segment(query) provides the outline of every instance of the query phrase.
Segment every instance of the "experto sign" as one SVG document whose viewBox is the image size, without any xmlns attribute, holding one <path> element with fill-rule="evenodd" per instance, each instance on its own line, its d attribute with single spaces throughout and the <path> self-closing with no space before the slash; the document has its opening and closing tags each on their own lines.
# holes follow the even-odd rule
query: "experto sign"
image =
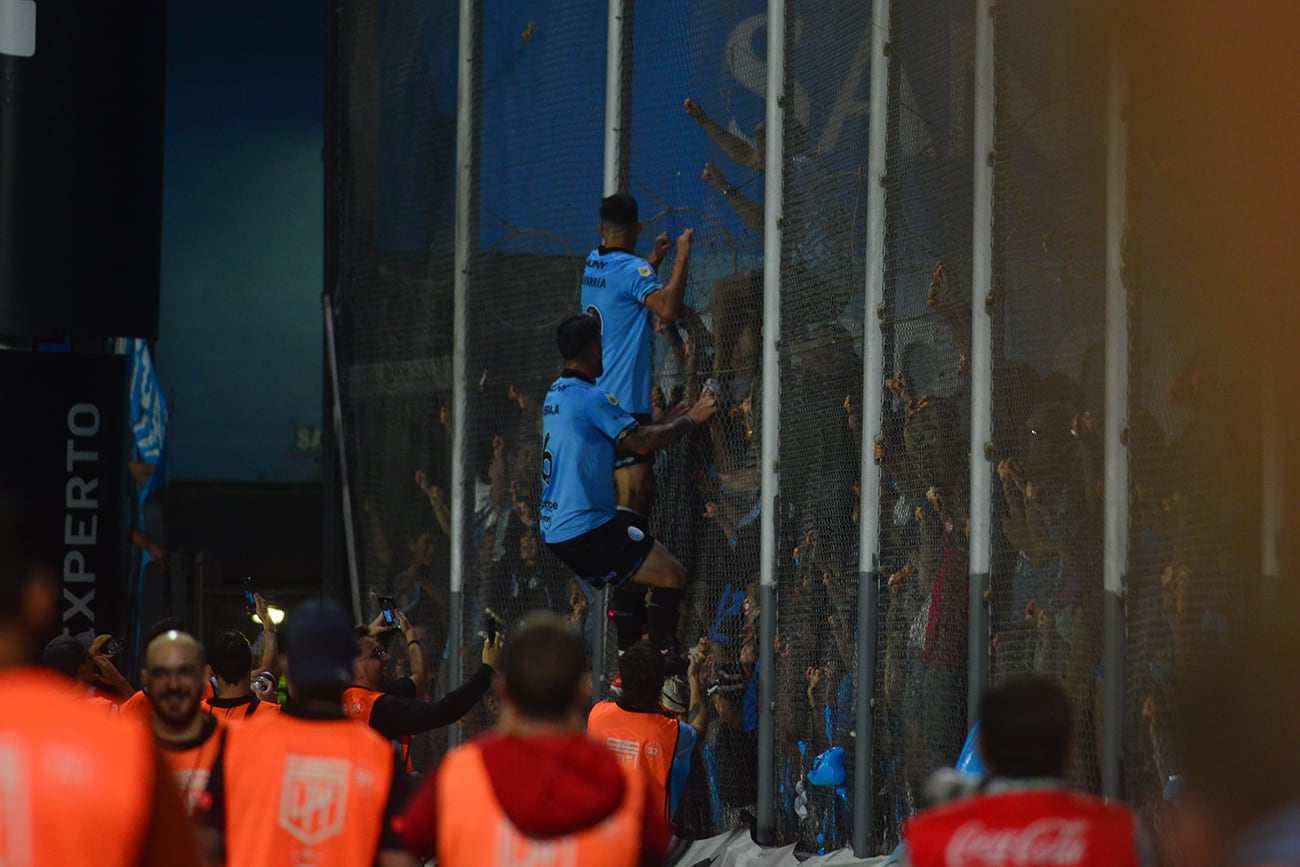
<svg viewBox="0 0 1300 867">
<path fill-rule="evenodd" d="M 0 482 L 17 488 L 36 512 L 42 532 L 41 547 L 62 578 L 62 631 L 67 634 L 115 632 L 121 628 L 126 580 L 126 524 L 124 489 L 127 435 L 124 359 L 116 356 L 0 351 L 0 410 L 9 421 L 4 427 L 4 467 L 0 469 Z"/>
</svg>

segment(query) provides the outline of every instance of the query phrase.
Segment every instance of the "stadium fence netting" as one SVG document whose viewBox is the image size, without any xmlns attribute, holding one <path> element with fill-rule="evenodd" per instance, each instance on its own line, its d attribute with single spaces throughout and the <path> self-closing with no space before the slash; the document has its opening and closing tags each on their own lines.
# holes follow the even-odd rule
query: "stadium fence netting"
<svg viewBox="0 0 1300 867">
<path fill-rule="evenodd" d="M 624 5 L 618 183 L 640 201 L 643 255 L 656 235 L 696 231 L 683 315 L 654 329 L 656 415 L 712 385 L 721 405 L 711 425 L 658 454 L 652 530 L 688 567 L 682 646 L 702 642 L 710 716 L 675 823 L 679 834 L 696 838 L 751 824 L 761 801 L 773 805 L 773 839 L 816 853 L 852 844 L 855 798 L 870 796 L 869 853 L 892 851 L 933 770 L 955 763 L 969 727 L 968 680 L 977 669 L 998 680 L 1032 670 L 1060 679 L 1073 703 L 1078 744 L 1068 776 L 1078 788 L 1101 792 L 1103 682 L 1124 678 L 1123 794 L 1153 821 L 1177 762 L 1171 710 L 1187 650 L 1218 638 L 1223 620 L 1249 594 L 1251 551 L 1233 547 L 1257 512 L 1241 476 L 1227 477 L 1214 403 L 1226 388 L 1161 270 L 1159 215 L 1145 211 L 1140 167 L 1157 156 L 1136 142 L 1129 155 L 1129 398 L 1126 442 L 1131 504 L 1124 671 L 1102 666 L 1107 136 L 1107 34 L 1073 2 L 997 4 L 993 30 L 994 152 L 975 155 L 978 4 L 969 0 L 889 2 L 882 263 L 867 261 L 873 15 L 869 2 L 786 2 L 778 366 L 763 370 L 767 4 L 751 0 L 642 0 Z M 328 251 L 354 556 L 367 618 L 377 595 L 393 596 L 420 630 L 438 694 L 450 689 L 453 659 L 467 676 L 477 664 L 487 609 L 511 625 L 531 609 L 550 609 L 580 625 L 606 682 L 617 663 L 612 632 L 601 645 L 604 604 L 539 543 L 542 398 L 560 368 L 553 328 L 579 305 L 579 279 L 596 234 L 606 154 L 607 3 L 481 0 L 473 5 L 467 232 L 456 238 L 459 22 L 456 4 L 352 0 L 332 10 Z M 780 378 L 779 495 L 776 501 L 776 640 L 759 644 L 763 381 Z M 992 318 L 992 440 L 974 456 L 992 465 L 992 491 L 971 491 L 972 299 L 978 291 Z M 991 498 L 988 658 L 973 659 L 969 583 L 970 503 Z M 986 158 L 994 171 L 992 282 L 973 286 L 974 164 Z M 859 562 L 863 438 L 879 470 L 878 563 Z M 774 666 L 774 782 L 769 791 L 757 779 L 760 664 Z M 452 491 L 453 352 L 465 353 L 463 490 Z M 875 671 L 857 671 L 863 580 L 877 583 Z M 465 346 L 454 338 L 457 242 L 465 246 Z M 489 698 L 457 727 L 462 739 L 489 729 L 498 710 Z M 449 744 L 447 729 L 417 739 L 417 763 L 433 764 Z M 451 551 L 463 552 L 461 622 L 452 627 Z M 847 777 L 813 773 L 815 759 L 839 747 Z M 883 304 L 867 310 L 865 288 L 870 268 L 882 269 Z M 852 768 L 866 749 L 871 791 L 854 791 Z M 883 380 L 863 383 L 864 353 L 883 357 Z M 872 690 L 870 731 L 856 717 L 858 689 Z M 863 431 L 865 402 L 884 407 L 880 429 Z M 345 489 L 331 459 L 334 515 Z M 454 508 L 464 508 L 463 537 L 452 538 Z M 335 521 L 329 542 L 340 551 L 345 527 Z M 330 561 L 345 586 L 346 557 Z"/>
</svg>

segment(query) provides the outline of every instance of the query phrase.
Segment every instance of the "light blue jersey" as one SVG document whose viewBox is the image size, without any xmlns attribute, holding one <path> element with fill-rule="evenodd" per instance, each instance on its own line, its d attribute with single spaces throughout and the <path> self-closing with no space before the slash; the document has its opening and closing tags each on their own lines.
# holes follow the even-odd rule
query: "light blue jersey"
<svg viewBox="0 0 1300 867">
<path fill-rule="evenodd" d="M 615 516 L 617 503 L 613 479 L 616 442 L 638 424 L 611 393 L 574 373 L 566 372 L 552 384 L 544 403 L 543 413 L 542 496 L 539 512 L 542 541 L 549 544 L 567 541 L 601 526 Z"/>
<path fill-rule="evenodd" d="M 652 411 L 651 396 L 651 354 L 652 336 L 651 315 L 644 305 L 646 297 L 662 286 L 650 264 L 644 259 L 628 252 L 601 247 L 589 255 L 582 280 L 581 303 L 583 311 L 596 316 L 601 322 L 604 372 L 597 384 L 615 396 L 628 413 L 649 415 Z"/>
</svg>

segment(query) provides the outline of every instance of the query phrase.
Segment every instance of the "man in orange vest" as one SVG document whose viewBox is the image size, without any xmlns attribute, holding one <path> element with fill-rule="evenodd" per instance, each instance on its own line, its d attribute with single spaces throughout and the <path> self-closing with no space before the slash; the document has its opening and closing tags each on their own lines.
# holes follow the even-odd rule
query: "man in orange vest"
<svg viewBox="0 0 1300 867">
<path fill-rule="evenodd" d="M 622 690 L 618 699 L 599 702 L 591 710 L 587 725 L 588 735 L 608 747 L 623 766 L 636 772 L 645 780 L 653 801 L 661 811 L 664 821 L 670 821 L 686 784 L 691 756 L 698 741 L 707 731 L 708 715 L 698 671 L 699 654 L 691 652 L 687 676 L 690 692 L 687 723 L 666 715 L 661 708 L 660 699 L 666 677 L 666 661 L 654 643 L 644 639 L 628 648 L 618 659 Z"/>
<path fill-rule="evenodd" d="M 350 617 L 340 606 L 324 599 L 306 602 L 289 617 L 287 675 L 293 700 L 278 714 L 260 714 L 228 727 L 223 752 L 212 772 L 204 818 L 210 830 L 206 837 L 213 861 L 246 867 L 279 867 L 290 864 L 337 867 L 377 863 L 381 867 L 415 867 L 416 861 L 404 851 L 390 824 L 402 800 L 404 776 L 396 766 L 390 744 L 378 734 L 348 719 L 342 711 L 342 694 L 351 679 L 355 645 Z"/>
<path fill-rule="evenodd" d="M 362 721 L 391 741 L 400 743 L 403 764 L 410 770 L 411 736 L 454 723 L 468 713 L 490 688 L 494 672 L 500 664 L 502 641 L 500 634 L 492 644 L 485 640 L 481 655 L 481 666 L 468 681 L 436 702 L 427 702 L 415 697 L 385 692 L 384 670 L 388 655 L 382 643 L 370 633 L 357 641 L 358 654 L 354 662 L 354 676 L 352 684 L 343 694 L 343 709 L 348 716 Z"/>
<path fill-rule="evenodd" d="M 30 514 L 0 490 L 0 693 L 5 696 L 0 716 L 0 863 L 36 867 L 64 867 L 71 864 L 94 864 L 98 867 L 200 867 L 200 858 L 170 776 L 156 754 L 149 735 L 140 725 L 100 712 L 73 693 L 68 678 L 32 664 L 58 622 L 61 588 L 57 578 L 31 545 L 51 516 Z"/>
<path fill-rule="evenodd" d="M 259 713 L 279 712 L 279 705 L 273 702 L 265 702 L 253 694 L 251 683 L 253 662 L 251 648 L 247 638 L 238 629 L 222 630 L 212 638 L 209 654 L 210 666 L 217 679 L 218 691 L 216 695 L 205 700 L 206 707 L 213 713 L 225 719 L 243 719 Z M 265 633 L 267 642 L 275 642 L 274 632 L 268 629 Z M 269 623 L 269 615 L 263 618 L 264 625 Z"/>
<path fill-rule="evenodd" d="M 906 851 L 900 863 L 914 867 L 1112 867 L 1137 867 L 1155 863 L 1153 852 L 1130 809 L 1067 790 L 1062 782 L 1071 743 L 1071 713 L 1068 698 L 1058 684 L 1039 675 L 1010 679 L 988 691 L 983 698 L 979 750 L 989 775 L 976 794 L 920 813 L 905 826 Z"/>
<path fill-rule="evenodd" d="M 222 725 L 217 717 L 205 711 L 202 700 L 206 669 L 203 648 L 195 638 L 183 632 L 169 631 L 151 641 L 147 647 L 142 680 L 148 689 L 153 710 L 150 723 L 160 753 L 171 771 L 188 813 L 192 815 L 205 796 L 211 772 L 223 742 Z"/>
<path fill-rule="evenodd" d="M 524 622 L 512 636 L 504 658 L 504 679 L 499 688 L 504 708 L 496 731 L 451 751 L 400 816 L 395 826 L 414 853 L 454 867 L 499 867 L 525 863 L 537 867 L 623 867 L 661 864 L 671 841 L 670 832 L 640 777 L 622 768 L 611 753 L 582 734 L 582 716 L 590 697 L 590 683 L 581 636 L 555 615 L 537 613 Z"/>
</svg>

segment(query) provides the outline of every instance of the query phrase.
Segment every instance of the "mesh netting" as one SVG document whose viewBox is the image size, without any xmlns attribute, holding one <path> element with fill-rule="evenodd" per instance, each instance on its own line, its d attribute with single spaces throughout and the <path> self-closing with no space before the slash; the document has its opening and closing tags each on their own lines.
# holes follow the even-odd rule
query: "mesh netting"
<svg viewBox="0 0 1300 867">
<path fill-rule="evenodd" d="M 656 455 L 656 492 L 651 531 L 687 566 L 688 590 L 679 634 L 684 646 L 705 638 L 707 651 L 702 677 L 713 722 L 700 748 L 675 823 L 680 834 L 703 836 L 742 825 L 755 808 L 756 701 L 759 441 L 757 436 L 762 272 L 761 206 L 763 190 L 761 161 L 731 159 L 752 147 L 752 132 L 766 110 L 761 90 L 765 31 L 752 3 L 735 0 L 637 2 L 631 92 L 632 115 L 629 192 L 638 199 L 644 228 L 642 248 L 664 231 L 675 242 L 687 228 L 694 231 L 685 306 L 677 322 L 658 328 L 653 353 L 656 417 L 682 400 L 694 401 L 710 379 L 717 385 L 720 408 L 707 433 L 697 433 Z M 660 279 L 667 279 L 673 259 L 661 266 Z M 617 667 L 611 655 L 607 671 Z"/>
<path fill-rule="evenodd" d="M 759 799 L 772 798 L 776 839 L 808 851 L 837 849 L 852 839 L 852 786 L 818 785 L 809 779 L 816 756 L 839 747 L 851 769 L 862 733 L 854 717 L 858 607 L 858 487 L 863 434 L 875 438 L 881 472 L 880 601 L 872 757 L 873 813 L 868 848 L 887 853 L 921 803 L 925 779 L 956 760 L 967 730 L 975 4 L 967 0 L 911 0 L 891 4 L 883 306 L 864 311 L 870 3 L 788 3 L 779 365 L 781 392 L 775 648 L 760 648 L 758 571 L 767 5 L 754 0 L 641 0 L 627 24 L 630 58 L 620 181 L 640 201 L 642 254 L 664 232 L 695 231 L 685 309 L 654 332 L 655 415 L 696 397 L 709 381 L 720 398 L 715 422 L 657 455 L 652 533 L 682 560 L 689 574 L 680 643 L 702 641 L 710 720 L 676 817 L 677 833 L 694 838 L 750 824 Z M 593 647 L 596 617 L 606 615 L 591 594 L 539 543 L 540 405 L 560 363 L 553 343 L 556 322 L 577 308 L 585 255 L 597 244 L 598 203 L 603 193 L 607 4 L 484 0 L 476 16 L 473 201 L 468 265 L 463 648 L 449 647 L 450 448 L 458 21 L 448 6 L 360 0 L 340 6 L 337 54 L 335 298 L 340 385 L 363 596 L 392 594 L 423 633 L 437 695 L 456 685 L 446 681 L 450 654 L 463 654 L 467 674 L 475 668 L 486 608 L 511 625 L 527 611 L 545 607 L 581 623 L 607 676 L 617 667 L 613 637 Z M 1126 437 L 1131 501 L 1126 665 L 1122 673 L 1101 667 L 1105 295 L 1105 44 L 1092 16 L 1066 0 L 996 5 L 993 289 L 993 437 L 985 457 L 995 466 L 989 603 L 993 681 L 1032 670 L 1060 679 L 1074 704 L 1077 740 L 1070 780 L 1085 791 L 1100 789 L 1100 720 L 1104 677 L 1125 677 L 1124 783 L 1127 795 L 1155 822 L 1168 777 L 1179 772 L 1172 716 L 1190 647 L 1212 647 L 1242 605 L 1258 515 L 1258 467 L 1228 466 L 1230 387 L 1188 308 L 1178 302 L 1191 275 L 1164 266 L 1178 257 L 1143 171 L 1160 163 L 1158 131 L 1133 145 L 1130 165 L 1130 407 Z M 759 657 L 775 656 L 775 790 L 759 792 L 756 762 Z M 881 431 L 862 431 L 864 333 L 882 335 L 886 381 L 865 384 L 886 408 Z M 492 701 L 481 703 L 462 725 L 471 736 L 494 723 Z M 419 739 L 416 763 L 429 764 L 445 746 L 445 732 Z"/>
<path fill-rule="evenodd" d="M 854 757 L 858 526 L 856 522 L 863 361 L 861 347 L 865 240 L 868 68 L 872 36 L 869 4 L 788 4 L 786 58 L 787 98 L 784 116 L 780 364 L 781 386 L 780 483 L 777 544 L 778 584 L 776 692 L 777 835 L 815 853 L 846 846 L 852 831 L 850 785 L 831 786 L 811 772 L 815 757 L 831 749 L 843 750 L 849 768 Z"/>
<path fill-rule="evenodd" d="M 991 579 L 994 682 L 1005 675 L 1034 670 L 1061 680 L 1073 706 L 1076 743 L 1069 775 L 1072 784 L 1090 791 L 1099 791 L 1100 690 L 1102 635 L 1102 415 L 1104 395 L 1105 83 L 1071 2 L 1045 2 L 1000 10 L 996 20 L 997 96 L 994 227 L 994 433 L 996 546 Z"/>
<path fill-rule="evenodd" d="M 417 3 L 358 2 L 341 5 L 338 29 L 338 172 L 339 176 L 338 285 L 334 291 L 340 382 L 363 605 L 371 616 L 377 612 L 371 595 L 391 595 L 425 634 L 423 645 L 436 692 L 449 688 L 442 674 L 447 622 L 449 532 L 448 493 L 450 475 L 449 428 L 454 189 L 457 18 Z M 444 731 L 416 739 L 416 765 L 427 766 L 446 744 Z M 403 642 L 393 642 L 395 675 L 407 671 Z"/>
<path fill-rule="evenodd" d="M 1153 169 L 1163 158 L 1163 132 L 1149 123 L 1130 138 L 1129 169 L 1130 381 L 1128 442 L 1131 490 L 1131 521 L 1127 611 L 1124 777 L 1127 798 L 1159 832 L 1170 779 L 1184 772 L 1178 754 L 1177 710 L 1180 684 L 1202 677 L 1195 660 L 1223 652 L 1228 625 L 1258 604 L 1258 527 L 1260 478 L 1253 382 L 1241 387 L 1229 372 L 1260 349 L 1228 349 L 1217 332 L 1210 341 L 1202 323 L 1220 282 L 1202 282 L 1195 256 L 1190 256 L 1170 218 L 1168 194 Z"/>
<path fill-rule="evenodd" d="M 882 318 L 889 399 L 876 451 L 881 463 L 881 569 L 889 588 L 881 594 L 875 772 L 878 780 L 874 840 L 879 852 L 897 844 L 901 824 L 919 805 L 925 779 L 933 769 L 954 763 L 965 735 L 967 555 L 965 520 L 968 498 L 969 388 L 964 369 L 970 349 L 969 257 L 972 177 L 970 116 L 972 95 L 973 15 L 968 3 L 895 3 L 892 13 L 887 156 L 886 289 Z"/>
<path fill-rule="evenodd" d="M 476 664 L 485 609 L 492 609 L 510 626 L 529 610 L 546 609 L 568 614 L 589 629 L 596 610 L 565 568 L 540 542 L 537 525 L 541 472 L 541 408 L 546 392 L 561 367 L 554 339 L 556 323 L 579 307 L 579 280 L 585 255 L 599 241 L 593 238 L 602 186 L 606 36 L 593 7 L 556 2 L 529 5 L 525 16 L 519 4 L 498 0 L 481 5 L 481 56 L 477 67 L 478 89 L 475 103 L 477 196 L 471 217 L 474 236 L 468 293 L 466 477 L 473 518 L 467 520 L 464 626 L 466 671 Z M 477 707 L 464 727 L 470 736 L 494 722 L 491 702 Z"/>
</svg>

